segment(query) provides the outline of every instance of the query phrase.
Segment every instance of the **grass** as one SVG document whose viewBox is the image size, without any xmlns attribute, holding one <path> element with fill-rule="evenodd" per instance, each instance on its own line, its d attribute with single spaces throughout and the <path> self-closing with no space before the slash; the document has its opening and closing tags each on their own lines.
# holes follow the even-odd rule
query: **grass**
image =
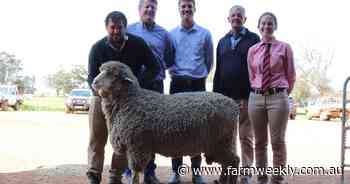
<svg viewBox="0 0 350 184">
<path fill-rule="evenodd" d="M 23 111 L 64 111 L 64 107 L 65 109 L 64 103 L 65 97 L 34 97 L 30 99 L 25 99 L 23 104 L 21 105 L 20 110 Z"/>
</svg>

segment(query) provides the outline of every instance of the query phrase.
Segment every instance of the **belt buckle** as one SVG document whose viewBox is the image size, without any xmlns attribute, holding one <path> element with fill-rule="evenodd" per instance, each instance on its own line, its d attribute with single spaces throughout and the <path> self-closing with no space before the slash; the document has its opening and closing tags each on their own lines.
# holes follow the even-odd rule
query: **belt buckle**
<svg viewBox="0 0 350 184">
<path fill-rule="evenodd" d="M 263 92 L 262 95 L 262 96 L 266 96 L 270 95 L 270 94 L 269 90 L 267 90 Z"/>
</svg>

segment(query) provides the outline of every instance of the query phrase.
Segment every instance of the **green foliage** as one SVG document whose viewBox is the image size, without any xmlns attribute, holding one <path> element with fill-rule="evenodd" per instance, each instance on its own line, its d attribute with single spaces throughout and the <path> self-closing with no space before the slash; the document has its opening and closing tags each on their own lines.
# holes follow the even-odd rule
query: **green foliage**
<svg viewBox="0 0 350 184">
<path fill-rule="evenodd" d="M 73 65 L 73 68 L 69 70 L 65 69 L 61 67 L 55 74 L 49 75 L 46 78 L 48 81 L 49 86 L 54 88 L 58 97 L 61 93 L 66 94 L 70 92 L 73 88 L 76 88 L 82 86 L 87 80 L 87 71 L 83 65 Z"/>
<path fill-rule="evenodd" d="M 64 111 L 65 108 L 64 103 L 65 97 L 34 97 L 31 99 L 25 99 L 24 102 L 20 108 L 21 111 Z"/>
<path fill-rule="evenodd" d="M 8 83 L 13 84 L 16 80 L 19 73 L 22 69 L 22 64 L 21 60 L 17 59 L 16 59 L 15 55 L 10 54 L 6 52 L 2 51 L 1 53 L 0 51 L 0 84 L 6 84 Z"/>
</svg>

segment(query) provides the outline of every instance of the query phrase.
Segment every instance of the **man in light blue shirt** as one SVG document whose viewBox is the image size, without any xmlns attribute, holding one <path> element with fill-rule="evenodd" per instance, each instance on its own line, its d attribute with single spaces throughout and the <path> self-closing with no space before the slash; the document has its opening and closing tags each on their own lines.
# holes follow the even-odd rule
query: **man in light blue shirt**
<svg viewBox="0 0 350 184">
<path fill-rule="evenodd" d="M 171 80 L 170 89 L 170 94 L 181 92 L 202 91 L 206 91 L 205 85 L 207 77 L 212 67 L 213 59 L 213 45 L 210 32 L 206 29 L 196 24 L 194 20 L 195 6 L 195 0 L 179 0 L 178 7 L 179 5 L 179 11 L 181 18 L 181 24 L 170 32 L 173 42 L 175 50 L 175 63 L 170 69 Z M 180 183 L 180 176 L 177 169 L 182 165 L 182 158 L 172 158 L 172 167 L 173 173 L 169 180 L 169 184 L 176 184 Z M 191 167 L 194 168 L 199 169 L 201 164 L 201 155 L 198 155 L 191 158 Z M 193 173 L 192 182 L 195 184 L 204 184 L 203 178 L 199 175 L 197 175 Z"/>
<path fill-rule="evenodd" d="M 139 0 L 139 8 L 140 22 L 135 23 L 128 26 L 128 32 L 144 39 L 150 48 L 157 59 L 161 67 L 161 70 L 155 81 L 152 84 L 149 89 L 162 93 L 164 93 L 164 86 L 163 81 L 165 78 L 165 70 L 172 66 L 174 62 L 174 50 L 170 36 L 168 32 L 164 28 L 160 26 L 155 23 L 155 17 L 157 9 L 157 0 Z"/>
<path fill-rule="evenodd" d="M 140 21 L 129 25 L 127 31 L 130 33 L 143 38 L 152 51 L 153 54 L 161 66 L 161 70 L 155 80 L 150 83 L 151 84 L 145 88 L 161 93 L 164 93 L 164 85 L 163 81 L 165 78 L 165 70 L 174 64 L 174 48 L 169 34 L 164 28 L 160 26 L 155 23 L 155 18 L 158 4 L 157 0 L 139 0 L 139 5 L 138 9 L 139 11 Z M 155 154 L 146 167 L 144 173 L 144 183 L 147 184 L 160 184 L 160 183 L 155 174 L 156 165 L 155 162 Z M 125 172 L 127 176 L 131 176 L 131 172 L 129 169 Z"/>
</svg>

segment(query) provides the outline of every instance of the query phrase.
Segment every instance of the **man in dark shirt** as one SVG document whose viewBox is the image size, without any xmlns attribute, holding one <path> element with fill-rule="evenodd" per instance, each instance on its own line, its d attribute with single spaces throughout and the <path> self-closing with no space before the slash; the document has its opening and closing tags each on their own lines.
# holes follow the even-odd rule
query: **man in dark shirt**
<svg viewBox="0 0 350 184">
<path fill-rule="evenodd" d="M 248 113 L 247 106 L 250 90 L 250 86 L 247 65 L 247 57 L 248 49 L 253 45 L 259 42 L 259 38 L 257 34 L 251 32 L 243 26 L 246 20 L 244 7 L 235 5 L 230 10 L 228 20 L 231 25 L 231 29 L 229 33 L 224 36 L 219 42 L 217 48 L 217 59 L 216 70 L 214 78 L 214 82 L 213 91 L 216 92 L 221 93 L 235 100 L 240 105 L 239 128 L 239 135 L 241 146 L 241 158 L 243 167 L 251 167 L 253 162 L 254 153 L 253 148 L 253 137 L 252 126 L 248 118 Z M 251 175 L 241 177 L 241 184 L 251 184 Z M 235 138 L 237 134 L 237 131 L 235 131 Z"/>
<path fill-rule="evenodd" d="M 88 81 L 90 88 L 94 79 L 99 73 L 99 67 L 105 62 L 113 60 L 127 64 L 138 79 L 141 87 L 148 88 L 151 83 L 160 71 L 160 67 L 152 52 L 142 38 L 126 33 L 127 19 L 123 13 L 117 11 L 109 13 L 105 20 L 106 28 L 108 35 L 94 44 L 90 52 L 88 71 Z M 99 184 L 101 181 L 101 174 L 103 170 L 104 156 L 104 148 L 107 141 L 108 133 L 108 128 L 103 114 L 101 108 L 101 99 L 97 96 L 97 92 L 93 91 L 94 95 L 91 102 L 91 106 L 89 112 L 89 120 L 90 136 L 88 150 L 88 169 L 87 173 L 89 184 Z M 121 184 L 121 180 L 122 174 L 126 166 L 126 158 L 121 158 L 113 154 L 109 179 L 109 184 Z"/>
</svg>

